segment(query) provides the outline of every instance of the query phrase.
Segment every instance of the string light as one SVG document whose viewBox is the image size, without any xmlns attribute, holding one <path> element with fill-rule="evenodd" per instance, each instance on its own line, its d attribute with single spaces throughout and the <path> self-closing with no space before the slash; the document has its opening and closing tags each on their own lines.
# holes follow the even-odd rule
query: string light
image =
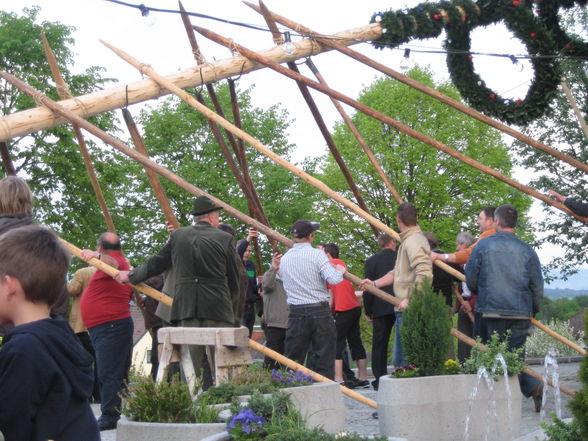
<svg viewBox="0 0 588 441">
<path fill-rule="evenodd" d="M 580 60 L 588 60 L 588 57 L 574 56 L 566 56 L 559 53 L 550 55 L 518 55 L 495 53 L 476 52 L 455 50 L 427 49 L 416 49 L 424 46 L 415 45 L 411 45 L 410 50 L 417 53 L 438 54 L 462 54 L 484 56 L 501 57 L 519 60 L 526 59 L 552 58 L 557 59 Z M 179 10 L 157 8 L 141 4 L 136 4 L 125 2 L 121 0 L 104 0 L 104 1 L 131 8 L 139 9 L 146 25 L 152 26 L 155 18 L 152 12 L 169 13 L 181 14 L 183 12 Z M 247 28 L 259 31 L 272 32 L 268 27 L 229 20 L 201 13 L 186 11 L 187 15 L 200 18 L 212 20 L 228 24 Z M 321 35 L 320 38 L 341 41 L 348 41 L 360 43 L 369 43 L 363 40 L 350 38 L 345 38 L 332 35 Z M 289 32 L 291 35 L 308 39 L 307 35 Z M 394 50 L 406 50 L 406 47 L 402 48 L 395 47 Z M 152 21 L 151 25 L 147 21 Z M 521 63 L 515 63 L 521 65 Z"/>
<path fill-rule="evenodd" d="M 285 43 L 283 46 L 284 53 L 289 56 L 295 55 L 296 51 L 296 47 L 291 41 L 291 35 L 289 31 L 285 31 L 284 33 L 284 37 Z"/>
<path fill-rule="evenodd" d="M 412 59 L 411 61 L 410 56 L 411 49 L 409 48 L 405 48 L 403 57 L 400 63 L 400 70 L 404 73 L 408 72 L 412 67 L 413 65 Z"/>
</svg>

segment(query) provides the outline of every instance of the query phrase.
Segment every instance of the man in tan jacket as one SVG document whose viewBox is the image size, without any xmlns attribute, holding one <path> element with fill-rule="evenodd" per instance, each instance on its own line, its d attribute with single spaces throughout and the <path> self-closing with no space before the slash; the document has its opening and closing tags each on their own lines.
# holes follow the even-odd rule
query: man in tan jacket
<svg viewBox="0 0 588 441">
<path fill-rule="evenodd" d="M 82 296 L 92 277 L 96 271 L 96 267 L 89 266 L 76 271 L 72 279 L 67 285 L 67 289 L 69 294 L 73 299 L 69 316 L 69 324 L 78 339 L 86 351 L 90 353 L 95 361 L 95 352 L 93 347 L 86 327 L 83 322 L 80 311 L 80 303 Z M 94 377 L 93 402 L 100 402 L 99 387 L 95 367 L 94 369 Z"/>
<path fill-rule="evenodd" d="M 394 269 L 382 277 L 373 281 L 366 279 L 362 281 L 362 286 L 369 284 L 379 288 L 393 284 L 394 294 L 402 302 L 395 309 L 396 320 L 395 327 L 394 360 L 394 366 L 401 367 L 405 365 L 400 337 L 400 330 L 402 326 L 402 313 L 409 305 L 410 297 L 416 287 L 421 285 L 427 278 L 430 284 L 432 277 L 432 265 L 430 257 L 430 248 L 427 240 L 417 223 L 417 214 L 416 209 L 411 203 L 403 203 L 398 207 L 397 216 L 397 221 L 400 232 L 401 243 L 397 253 L 397 257 Z"/>
</svg>

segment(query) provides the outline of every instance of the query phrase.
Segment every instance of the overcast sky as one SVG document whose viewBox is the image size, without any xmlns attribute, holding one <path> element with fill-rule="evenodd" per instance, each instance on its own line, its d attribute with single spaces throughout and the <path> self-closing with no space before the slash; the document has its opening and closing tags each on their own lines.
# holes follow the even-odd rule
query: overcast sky
<svg viewBox="0 0 588 441">
<path fill-rule="evenodd" d="M 40 20 L 57 21 L 74 27 L 76 71 L 80 71 L 92 65 L 106 67 L 105 77 L 115 78 L 122 84 L 142 79 L 137 70 L 119 58 L 97 40 L 102 39 L 122 49 L 162 74 L 167 74 L 193 66 L 194 62 L 180 17 L 176 14 L 152 13 L 155 23 L 148 27 L 137 9 L 122 6 L 102 0 L 0 0 L 2 10 L 20 12 L 23 7 L 41 6 Z M 421 1 L 345 0 L 300 0 L 290 1 L 266 0 L 266 5 L 272 10 L 321 33 L 328 34 L 367 25 L 374 12 L 415 6 Z M 323 155 L 327 148 L 295 84 L 291 80 L 267 69 L 241 76 L 239 83 L 241 89 L 254 85 L 253 101 L 256 106 L 267 107 L 280 101 L 295 120 L 289 131 L 291 141 L 298 146 L 293 158 L 297 162 L 308 156 Z M 354 98 L 379 75 L 376 71 L 337 53 L 328 53 L 314 57 L 315 63 L 331 87 Z M 514 99 L 525 96 L 532 71 L 527 63 L 522 62 L 523 70 L 515 67 L 509 59 L 486 56 L 475 56 L 474 61 L 477 72 L 501 95 Z M 367 43 L 353 46 L 359 51 L 399 71 L 405 47 L 411 48 L 410 61 L 424 66 L 429 65 L 439 81 L 449 79 L 444 54 L 418 53 L 417 50 L 442 50 L 442 38 L 429 40 L 415 40 L 397 50 L 377 51 Z M 184 0 L 183 5 L 189 11 L 206 14 L 229 20 L 259 25 L 266 24 L 260 16 L 238 0 Z M 472 37 L 472 51 L 488 53 L 525 54 L 525 48 L 502 25 L 474 30 Z M 273 44 L 270 33 L 245 28 L 200 18 L 191 18 L 194 24 L 211 29 L 252 49 L 260 50 L 270 48 Z M 206 60 L 212 61 L 231 57 L 229 50 L 199 37 L 198 41 Z M 328 98 L 319 93 L 312 92 L 329 126 L 340 118 Z M 148 6 L 178 10 L 177 2 L 170 0 L 142 0 Z M 540 251 L 541 261 L 546 263 L 556 251 L 549 246 Z M 519 171 L 515 177 L 525 184 L 527 176 Z M 300 66 L 303 73 L 309 75 L 304 66 Z M 538 205 L 533 211 L 541 212 Z M 137 4 L 142 1 L 128 1 Z M 301 37 L 293 37 L 294 42 Z"/>
</svg>

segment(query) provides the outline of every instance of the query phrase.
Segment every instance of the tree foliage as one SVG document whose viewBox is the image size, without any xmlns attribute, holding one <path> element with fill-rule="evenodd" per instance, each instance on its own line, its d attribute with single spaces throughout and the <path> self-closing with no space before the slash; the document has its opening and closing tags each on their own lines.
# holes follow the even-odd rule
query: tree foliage
<svg viewBox="0 0 588 441">
<path fill-rule="evenodd" d="M 545 233 L 539 239 L 540 243 L 548 243 L 556 245 L 564 254 L 548 262 L 548 267 L 561 271 L 563 277 L 574 274 L 580 266 L 588 262 L 588 257 L 585 252 L 588 242 L 587 228 L 585 224 L 558 210 L 552 209 L 544 205 L 544 212 L 536 222 L 536 229 Z M 588 140 L 581 129 L 578 121 L 561 87 L 547 115 L 537 120 L 523 129 L 524 133 L 584 163 L 588 162 Z M 549 155 L 516 141 L 513 145 L 521 158 L 519 164 L 531 170 L 533 177 L 529 184 L 539 190 L 546 191 L 552 189 L 564 195 L 588 201 L 588 180 L 585 173 Z M 585 69 L 585 63 L 582 59 L 571 58 L 561 61 L 565 79 L 584 117 L 588 114 L 588 79 Z M 588 24 L 588 10 L 578 7 L 568 13 L 562 14 L 568 32 L 584 33 Z"/>
<path fill-rule="evenodd" d="M 512 188 L 483 173 L 368 116 L 358 113 L 353 116 L 354 122 L 374 152 L 390 180 L 405 201 L 413 203 L 417 208 L 420 217 L 419 222 L 424 231 L 433 231 L 448 252 L 454 250 L 456 234 L 466 229 L 477 236 L 475 220 L 481 208 L 487 205 L 514 204 L 523 215 L 521 231 L 525 231 L 525 213 L 530 204 L 529 198 Z M 499 134 L 485 124 L 478 122 L 426 95 L 389 78 L 379 78 L 363 90 L 359 98 L 362 103 L 388 115 L 416 130 L 436 139 L 483 163 L 509 176 L 512 170 L 511 158 Z M 345 124 L 340 123 L 335 126 L 334 138 L 348 164 L 372 214 L 388 225 L 395 227 L 395 212 L 397 205 Z M 366 256 L 375 250 L 373 237 L 367 225 L 332 202 L 324 200 L 318 203 L 322 220 L 331 235 L 352 248 L 343 251 L 357 270 L 361 264 L 359 260 L 352 262 L 353 256 Z M 348 197 L 352 197 L 335 162 L 330 158 L 325 158 L 320 177 L 330 186 Z M 428 70 L 417 67 L 407 73 L 410 77 L 455 99 L 459 99 L 459 94 L 449 83 L 435 84 Z"/>
<path fill-rule="evenodd" d="M 49 130 L 10 140 L 8 145 L 18 175 L 27 180 L 35 197 L 34 217 L 38 221 L 46 224 L 63 234 L 65 238 L 81 246 L 93 246 L 98 233 L 105 231 L 106 227 L 91 186 L 71 128 L 67 125 L 61 125 Z M 109 80 L 101 78 L 102 68 L 93 66 L 80 73 L 74 74 L 71 70 L 74 62 L 72 48 L 74 41 L 71 36 L 74 28 L 55 22 L 38 22 L 39 8 L 23 9 L 23 16 L 0 11 L 0 70 L 4 70 L 27 82 L 53 99 L 59 100 L 41 42 L 41 31 L 45 33 L 73 95 L 90 93 L 104 86 Z M 124 167 L 119 157 L 97 147 L 93 141 L 87 141 L 97 164 L 108 162 L 108 166 L 97 166 L 107 200 L 113 207 L 116 201 L 110 184 L 124 180 Z M 34 100 L 0 79 L 0 94 L 1 116 L 36 106 Z M 114 127 L 113 114 L 105 113 L 90 120 L 109 131 Z"/>
</svg>

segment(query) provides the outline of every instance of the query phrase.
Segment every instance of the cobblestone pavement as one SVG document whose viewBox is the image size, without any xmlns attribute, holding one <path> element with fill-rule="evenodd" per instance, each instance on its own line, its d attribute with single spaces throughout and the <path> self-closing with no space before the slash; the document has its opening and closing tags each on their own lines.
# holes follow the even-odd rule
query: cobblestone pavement
<svg viewBox="0 0 588 441">
<path fill-rule="evenodd" d="M 379 435 L 379 431 L 378 420 L 373 418 L 374 409 L 364 404 L 358 402 L 344 395 L 344 399 L 347 410 L 346 415 L 346 432 L 355 432 L 364 435 Z M 525 435 L 538 429 L 540 421 L 540 413 L 535 413 L 533 400 L 523 398 L 522 421 L 520 435 Z M 565 385 L 574 390 L 578 390 L 580 385 L 577 378 L 579 363 L 564 363 L 560 365 L 560 382 Z M 561 395 L 562 411 L 562 417 L 567 418 L 571 416 L 570 412 L 567 407 L 570 397 L 562 393 Z M 355 389 L 355 391 L 373 400 L 376 400 L 376 392 L 371 388 L 367 389 Z M 102 441 L 116 441 L 116 430 L 102 432 Z M 553 395 L 549 395 L 546 405 L 547 413 L 555 410 L 554 404 L 555 402 Z M 100 414 L 99 405 L 92 405 L 94 412 L 97 416 Z M 536 371 L 543 372 L 542 366 L 530 366 Z"/>
</svg>

